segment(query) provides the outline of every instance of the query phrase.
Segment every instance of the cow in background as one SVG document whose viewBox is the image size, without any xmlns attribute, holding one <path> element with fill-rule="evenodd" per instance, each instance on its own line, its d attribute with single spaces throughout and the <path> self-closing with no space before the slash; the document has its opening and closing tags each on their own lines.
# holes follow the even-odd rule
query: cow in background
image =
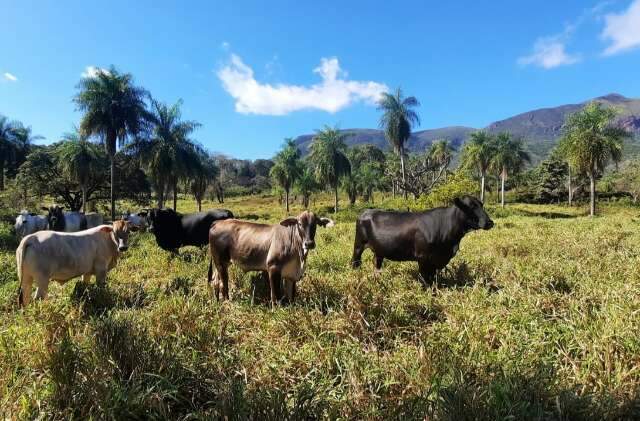
<svg viewBox="0 0 640 421">
<path fill-rule="evenodd" d="M 104 224 L 104 219 L 102 215 L 98 213 L 94 212 L 90 212 L 85 214 L 86 219 L 87 223 L 87 229 L 96 227 Z"/>
<path fill-rule="evenodd" d="M 47 229 L 48 223 L 47 217 L 42 215 L 38 215 L 34 213 L 30 213 L 26 210 L 22 210 L 20 214 L 16 217 L 16 221 L 14 227 L 18 241 L 30 234 Z"/>
<path fill-rule="evenodd" d="M 62 206 L 54 205 L 50 207 L 42 207 L 43 210 L 47 211 L 48 229 L 53 231 L 66 232 L 75 232 L 85 230 L 88 228 L 86 215 L 79 212 L 64 212 L 64 207 Z"/>
<path fill-rule="evenodd" d="M 111 225 L 103 225 L 83 231 L 71 233 L 66 233 L 51 231 L 41 231 L 24 237 L 16 250 L 16 259 L 17 271 L 20 285 L 19 302 L 20 306 L 26 306 L 31 298 L 31 290 L 34 280 L 37 287 L 36 299 L 46 299 L 49 284 L 51 280 L 63 283 L 80 275 L 86 283 L 94 275 L 98 285 L 105 285 L 107 272 L 115 267 L 120 253 L 128 249 L 129 231 L 135 231 L 135 227 L 130 227 L 127 221 L 118 220 Z"/>
<path fill-rule="evenodd" d="M 209 241 L 209 229 L 215 221 L 231 218 L 233 218 L 232 212 L 228 210 L 220 209 L 197 213 L 183 215 L 170 209 L 159 209 L 155 208 L 149 210 L 147 216 L 148 230 L 154 234 L 158 246 L 165 250 L 177 253 L 179 248 L 185 246 L 192 246 L 201 247 L 207 245 Z"/>
<path fill-rule="evenodd" d="M 148 211 L 144 210 L 137 213 L 131 213 L 128 211 L 122 214 L 122 219 L 129 221 L 130 225 L 138 227 L 139 231 L 145 232 L 147 229 L 147 212 Z"/>
</svg>

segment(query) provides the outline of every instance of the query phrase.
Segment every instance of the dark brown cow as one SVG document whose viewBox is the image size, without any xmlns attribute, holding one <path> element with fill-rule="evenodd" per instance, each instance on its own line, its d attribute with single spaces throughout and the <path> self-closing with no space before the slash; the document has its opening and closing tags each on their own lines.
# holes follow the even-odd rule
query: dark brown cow
<svg viewBox="0 0 640 421">
<path fill-rule="evenodd" d="M 209 231 L 209 241 L 211 257 L 208 279 L 210 285 L 215 275 L 214 285 L 216 297 L 219 300 L 221 286 L 223 299 L 228 299 L 228 267 L 233 262 L 245 271 L 261 271 L 268 273 L 272 307 L 280 296 L 280 283 L 284 278 L 286 294 L 289 302 L 293 302 L 295 295 L 295 283 L 303 276 L 308 251 L 315 248 L 315 234 L 317 226 L 333 226 L 333 221 L 328 218 L 321 218 L 306 210 L 296 218 L 288 218 L 275 225 L 262 224 L 232 219 L 216 221 Z M 213 275 L 213 264 L 217 273 Z"/>
</svg>

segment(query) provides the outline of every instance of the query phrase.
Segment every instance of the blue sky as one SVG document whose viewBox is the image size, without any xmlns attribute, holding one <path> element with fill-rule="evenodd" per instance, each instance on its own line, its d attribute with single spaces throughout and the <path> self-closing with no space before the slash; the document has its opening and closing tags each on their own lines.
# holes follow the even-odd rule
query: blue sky
<svg viewBox="0 0 640 421">
<path fill-rule="evenodd" d="M 284 1 L 183 2 L 167 1 L 46 1 L 4 0 L 0 5 L 2 16 L 0 28 L 0 113 L 24 122 L 52 143 L 81 119 L 72 102 L 76 85 L 89 66 L 103 69 L 113 64 L 121 71 L 129 72 L 158 99 L 165 102 L 184 101 L 183 117 L 204 124 L 193 136 L 209 149 L 241 158 L 270 158 L 285 138 L 312 132 L 326 124 L 349 128 L 376 128 L 379 115 L 373 103 L 381 91 L 398 87 L 421 100 L 422 129 L 454 125 L 479 127 L 530 109 L 580 101 L 612 92 L 640 98 L 640 0 L 543 2 L 537 1 L 448 2 L 432 1 L 336 1 L 314 2 Z"/>
</svg>

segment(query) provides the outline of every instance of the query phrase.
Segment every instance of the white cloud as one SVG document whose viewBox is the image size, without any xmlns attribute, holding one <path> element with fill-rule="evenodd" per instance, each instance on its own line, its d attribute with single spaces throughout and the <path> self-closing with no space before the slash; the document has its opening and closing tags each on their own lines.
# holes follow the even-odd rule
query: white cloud
<svg viewBox="0 0 640 421">
<path fill-rule="evenodd" d="M 3 75 L 4 79 L 11 82 L 14 82 L 18 81 L 17 77 L 14 75 L 8 72 L 5 72 Z"/>
<path fill-rule="evenodd" d="M 298 110 L 311 109 L 321 110 L 334 113 L 358 101 L 373 103 L 379 99 L 380 95 L 389 89 L 386 85 L 371 81 L 351 81 L 346 79 L 347 73 L 341 69 L 337 58 L 322 58 L 319 66 L 313 70 L 322 78 L 320 83 L 309 86 L 304 86 L 280 84 L 276 85 L 261 83 L 255 79 L 253 70 L 243 62 L 239 56 L 232 54 L 229 63 L 217 72 L 225 90 L 236 100 L 235 105 L 236 111 L 243 114 L 284 115 Z"/>
<path fill-rule="evenodd" d="M 84 71 L 85 72 L 81 73 L 81 77 L 86 78 L 94 78 L 100 73 L 110 74 L 110 72 L 106 69 L 93 66 L 87 66 Z"/>
<path fill-rule="evenodd" d="M 604 51 L 604 55 L 612 55 L 635 48 L 640 47 L 640 0 L 634 0 L 627 10 L 617 14 L 615 13 L 605 15 L 605 27 L 601 35 L 603 39 L 610 41 L 610 45 Z"/>
<path fill-rule="evenodd" d="M 563 36 L 541 37 L 534 44 L 533 51 L 530 55 L 518 58 L 518 64 L 523 65 L 534 65 L 545 69 L 549 69 L 565 65 L 573 64 L 579 61 L 581 56 L 568 54 L 565 50 L 565 42 Z M 568 26 L 565 34 L 569 33 L 574 29 Z"/>
</svg>

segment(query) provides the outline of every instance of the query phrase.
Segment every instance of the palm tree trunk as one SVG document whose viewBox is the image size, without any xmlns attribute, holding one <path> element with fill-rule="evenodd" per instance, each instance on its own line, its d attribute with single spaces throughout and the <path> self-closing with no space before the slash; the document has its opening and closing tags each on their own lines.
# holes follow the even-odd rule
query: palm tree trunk
<svg viewBox="0 0 640 421">
<path fill-rule="evenodd" d="M 285 195 L 286 209 L 287 215 L 289 212 L 289 188 L 285 189 Z"/>
<path fill-rule="evenodd" d="M 111 213 L 111 220 L 115 222 L 115 156 L 111 154 L 110 159 L 110 180 L 111 184 L 110 189 Z"/>
<path fill-rule="evenodd" d="M 573 193 L 572 189 L 572 185 L 571 170 L 569 166 L 568 169 L 568 202 L 569 206 L 572 206 Z"/>
<path fill-rule="evenodd" d="M 506 171 L 503 171 L 501 175 L 501 207 L 504 208 L 505 204 L 505 187 Z"/>
<path fill-rule="evenodd" d="M 338 211 L 338 187 L 337 182 L 336 185 L 334 187 L 334 213 L 337 213 Z"/>
<path fill-rule="evenodd" d="M 480 201 L 484 203 L 485 182 L 485 172 L 482 172 L 481 175 L 481 186 L 480 197 Z"/>
<path fill-rule="evenodd" d="M 404 158 L 404 147 L 402 144 L 400 147 L 400 153 L 401 169 L 402 173 L 403 189 L 403 196 L 406 201 L 407 199 L 406 180 L 406 176 Z"/>
<path fill-rule="evenodd" d="M 174 180 L 173 183 L 173 210 L 176 211 L 177 211 L 177 180 Z"/>
<path fill-rule="evenodd" d="M 83 186 L 82 189 L 82 205 L 83 213 L 86 214 L 86 186 Z"/>
<path fill-rule="evenodd" d="M 200 199 L 197 200 L 198 212 L 202 212 L 202 200 Z"/>
<path fill-rule="evenodd" d="M 595 177 L 593 173 L 592 172 L 589 176 L 590 180 L 590 215 L 591 217 L 595 216 L 596 208 L 596 202 L 595 193 L 596 195 L 595 186 Z"/>
</svg>

